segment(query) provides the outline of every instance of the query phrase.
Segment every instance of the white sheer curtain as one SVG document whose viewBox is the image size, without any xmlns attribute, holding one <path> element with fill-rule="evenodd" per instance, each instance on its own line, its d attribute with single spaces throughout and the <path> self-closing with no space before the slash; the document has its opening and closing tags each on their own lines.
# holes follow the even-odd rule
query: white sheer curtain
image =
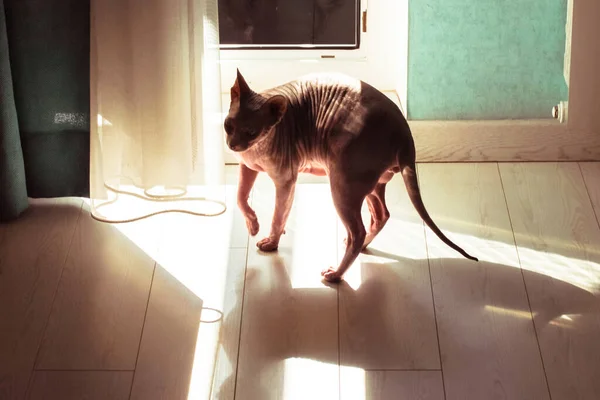
<svg viewBox="0 0 600 400">
<path fill-rule="evenodd" d="M 91 127 L 91 208 L 94 217 L 107 222 L 125 222 L 168 211 L 178 211 L 202 215 L 218 215 L 225 211 L 224 164 L 223 153 L 217 0 L 91 0 L 91 112 L 93 116 Z"/>
</svg>

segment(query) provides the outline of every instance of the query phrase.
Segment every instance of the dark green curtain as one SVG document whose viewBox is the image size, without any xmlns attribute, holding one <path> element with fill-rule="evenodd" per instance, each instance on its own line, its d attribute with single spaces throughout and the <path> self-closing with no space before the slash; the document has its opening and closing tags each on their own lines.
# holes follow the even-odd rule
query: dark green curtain
<svg viewBox="0 0 600 400">
<path fill-rule="evenodd" d="M 89 126 L 90 122 L 89 93 L 89 64 L 90 8 L 89 0 L 0 0 L 0 221 L 6 221 L 17 217 L 28 207 L 28 198 L 40 198 L 89 195 Z"/>
</svg>

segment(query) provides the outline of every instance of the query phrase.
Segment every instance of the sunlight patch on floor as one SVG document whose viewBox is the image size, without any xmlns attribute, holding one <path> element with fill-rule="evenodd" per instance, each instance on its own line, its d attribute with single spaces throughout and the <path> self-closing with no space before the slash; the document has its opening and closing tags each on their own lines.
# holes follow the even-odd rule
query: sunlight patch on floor
<svg viewBox="0 0 600 400">
<path fill-rule="evenodd" d="M 366 371 L 360 368 L 345 366 L 340 366 L 340 375 L 342 376 L 340 388 L 340 398 L 347 400 L 371 400 L 367 398 L 366 375 Z"/>
<path fill-rule="evenodd" d="M 412 222 L 392 217 L 368 248 L 385 252 L 388 255 L 383 255 L 377 256 L 369 255 L 370 258 L 378 258 L 382 260 L 395 261 L 399 258 L 410 259 L 415 260 L 427 258 L 426 248 L 424 244 L 424 231 L 422 222 Z"/>
<path fill-rule="evenodd" d="M 133 223 L 112 224 L 112 226 L 138 247 L 141 250 L 154 260 L 158 259 L 160 242 L 162 235 L 162 228 L 164 224 L 164 219 L 161 215 L 156 217 L 150 218 Z"/>
<path fill-rule="evenodd" d="M 338 376 L 338 365 L 325 363 L 313 360 L 298 358 L 289 358 L 284 361 L 284 387 L 282 399 L 289 400 L 324 399 L 334 399 L 338 398 L 339 385 L 335 382 L 325 380 L 323 377 Z M 359 400 L 364 400 L 364 397 Z"/>
<path fill-rule="evenodd" d="M 188 399 L 209 399 L 214 375 L 216 358 L 218 349 L 219 339 L 219 333 L 222 321 L 212 323 L 202 322 L 200 324 L 197 339 L 188 395 Z M 202 312 L 202 321 L 205 321 L 205 309 Z"/>
<path fill-rule="evenodd" d="M 490 305 L 485 305 L 484 308 L 487 312 L 491 312 L 496 314 L 512 316 L 517 318 L 521 318 L 530 319 L 532 316 L 531 312 L 523 310 L 512 309 L 501 307 L 494 306 Z M 535 313 L 533 313 L 533 316 L 535 316 Z"/>
<path fill-rule="evenodd" d="M 482 239 L 454 232 L 456 243 L 469 253 L 483 261 L 491 263 L 519 268 L 540 274 L 568 283 L 591 293 L 597 293 L 600 289 L 600 264 L 592 261 L 569 257 L 548 251 L 541 251 L 521 246 L 518 249 L 518 260 L 511 256 L 515 250 L 514 244 L 509 244 Z M 449 247 L 440 247 L 436 245 L 430 248 L 429 258 L 461 258 L 462 256 Z M 435 235 L 429 231 L 426 235 Z"/>
<path fill-rule="evenodd" d="M 571 284 L 591 293 L 598 293 L 600 286 L 600 265 L 592 261 L 567 257 L 563 255 L 548 252 L 544 252 L 521 247 L 519 253 L 522 268 L 534 272 L 548 276 Z"/>
<path fill-rule="evenodd" d="M 363 275 L 362 266 L 359 261 L 349 268 L 344 277 L 344 281 L 355 291 L 359 289 L 363 281 Z"/>
<path fill-rule="evenodd" d="M 565 314 L 549 322 L 549 326 L 550 325 L 564 329 L 574 329 L 576 325 L 577 321 L 582 315 L 580 314 Z"/>
<path fill-rule="evenodd" d="M 292 238 L 288 241 L 287 234 L 282 238 L 283 246 L 289 246 L 292 256 L 289 273 L 291 285 L 293 289 L 308 288 L 319 288 L 323 287 L 320 275 L 321 270 L 336 264 L 336 244 L 337 240 L 336 229 L 337 216 L 331 197 L 328 185 L 311 183 L 312 184 L 303 184 L 297 189 L 292 214 L 290 216 L 287 230 Z"/>
</svg>

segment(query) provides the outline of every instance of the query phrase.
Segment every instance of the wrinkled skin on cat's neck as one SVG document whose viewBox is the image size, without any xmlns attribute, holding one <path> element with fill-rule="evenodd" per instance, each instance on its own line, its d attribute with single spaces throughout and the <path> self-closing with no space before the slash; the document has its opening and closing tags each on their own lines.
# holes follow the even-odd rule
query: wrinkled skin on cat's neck
<svg viewBox="0 0 600 400">
<path fill-rule="evenodd" d="M 230 109 L 224 125 L 228 144 L 240 161 L 240 176 L 237 200 L 238 206 L 244 215 L 249 232 L 253 236 L 258 233 L 259 225 L 256 215 L 248 203 L 249 194 L 259 172 L 266 172 L 274 182 L 276 190 L 276 203 L 269 236 L 256 243 L 261 251 L 276 251 L 292 206 L 298 172 L 329 176 L 333 202 L 347 232 L 345 255 L 337 268 L 329 267 L 321 273 L 327 281 L 338 281 L 360 253 L 384 227 L 390 215 L 385 202 L 385 186 L 397 172 L 401 173 L 414 206 L 428 226 L 447 244 L 468 258 L 476 260 L 444 236 L 431 219 L 423 204 L 416 178 L 414 142 L 407 123 L 399 108 L 383 94 L 364 82 L 339 74 L 310 75 L 261 93 L 254 93 L 238 70 L 237 78 L 232 88 Z M 361 207 L 366 198 L 371 214 L 371 223 L 367 232 L 362 222 Z"/>
</svg>

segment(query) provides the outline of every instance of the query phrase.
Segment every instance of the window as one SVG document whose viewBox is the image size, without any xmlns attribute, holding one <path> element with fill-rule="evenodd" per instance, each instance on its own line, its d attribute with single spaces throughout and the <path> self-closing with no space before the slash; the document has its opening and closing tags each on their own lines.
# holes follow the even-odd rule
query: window
<svg viewBox="0 0 600 400">
<path fill-rule="evenodd" d="M 241 71 L 252 88 L 258 91 L 284 83 L 309 73 L 330 71 L 344 73 L 363 80 L 382 90 L 396 90 L 403 94 L 406 87 L 406 59 L 408 40 L 408 0 L 218 0 L 219 18 L 221 86 L 225 95 L 235 80 L 237 68 Z"/>
<path fill-rule="evenodd" d="M 361 9 L 360 0 L 219 0 L 220 43 L 222 49 L 355 49 L 360 48 Z"/>
</svg>

